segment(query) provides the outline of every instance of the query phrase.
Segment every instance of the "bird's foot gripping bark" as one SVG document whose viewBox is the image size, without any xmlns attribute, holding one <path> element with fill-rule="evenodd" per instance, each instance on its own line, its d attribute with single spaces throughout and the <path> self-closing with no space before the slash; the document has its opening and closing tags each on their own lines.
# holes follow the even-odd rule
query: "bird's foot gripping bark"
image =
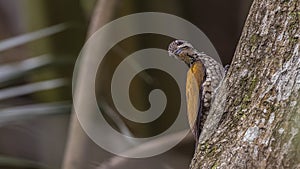
<svg viewBox="0 0 300 169">
<path fill-rule="evenodd" d="M 230 67 L 230 65 L 228 63 L 227 66 L 226 64 L 224 68 L 225 70 L 225 75 L 226 75 Z"/>
</svg>

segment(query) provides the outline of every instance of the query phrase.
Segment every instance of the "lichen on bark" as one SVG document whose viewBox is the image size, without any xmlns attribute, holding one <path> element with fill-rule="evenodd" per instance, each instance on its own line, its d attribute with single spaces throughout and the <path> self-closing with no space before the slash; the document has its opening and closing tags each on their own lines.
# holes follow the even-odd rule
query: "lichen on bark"
<svg viewBox="0 0 300 169">
<path fill-rule="evenodd" d="M 254 0 L 246 22 L 229 71 L 221 86 L 215 99 L 202 136 L 200 136 L 199 143 L 190 167 L 193 169 L 200 168 L 300 168 L 300 123 L 300 58 L 299 54 L 300 34 L 299 20 L 300 0 Z"/>
</svg>

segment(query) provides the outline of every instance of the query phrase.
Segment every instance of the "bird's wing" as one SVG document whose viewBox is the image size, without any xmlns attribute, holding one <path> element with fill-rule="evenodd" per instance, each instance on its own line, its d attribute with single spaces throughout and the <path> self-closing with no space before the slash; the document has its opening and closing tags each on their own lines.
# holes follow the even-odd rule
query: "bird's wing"
<svg viewBox="0 0 300 169">
<path fill-rule="evenodd" d="M 194 136 L 196 140 L 197 141 L 201 132 L 200 124 L 202 113 L 203 100 L 202 97 L 202 85 L 205 80 L 205 68 L 201 61 L 196 61 L 190 68 L 187 74 L 186 88 L 187 108 L 188 118 L 190 127 Z"/>
</svg>

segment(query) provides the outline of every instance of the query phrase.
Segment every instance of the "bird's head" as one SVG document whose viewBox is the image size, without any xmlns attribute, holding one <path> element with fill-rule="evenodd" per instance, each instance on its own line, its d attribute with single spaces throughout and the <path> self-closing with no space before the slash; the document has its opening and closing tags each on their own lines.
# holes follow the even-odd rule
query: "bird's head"
<svg viewBox="0 0 300 169">
<path fill-rule="evenodd" d="M 182 40 L 176 40 L 172 42 L 171 42 L 169 46 L 168 51 L 169 55 L 174 57 L 183 61 L 189 66 L 191 66 L 194 61 L 195 63 L 196 58 L 195 57 L 195 50 L 191 44 L 186 41 Z"/>
</svg>

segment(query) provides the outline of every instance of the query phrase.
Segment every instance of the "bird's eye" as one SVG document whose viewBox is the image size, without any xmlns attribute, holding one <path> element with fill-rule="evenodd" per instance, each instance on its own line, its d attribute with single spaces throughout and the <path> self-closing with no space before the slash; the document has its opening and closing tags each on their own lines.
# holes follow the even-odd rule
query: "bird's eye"
<svg viewBox="0 0 300 169">
<path fill-rule="evenodd" d="M 179 46 L 183 44 L 183 42 L 181 41 L 176 41 L 176 44 Z"/>
</svg>

